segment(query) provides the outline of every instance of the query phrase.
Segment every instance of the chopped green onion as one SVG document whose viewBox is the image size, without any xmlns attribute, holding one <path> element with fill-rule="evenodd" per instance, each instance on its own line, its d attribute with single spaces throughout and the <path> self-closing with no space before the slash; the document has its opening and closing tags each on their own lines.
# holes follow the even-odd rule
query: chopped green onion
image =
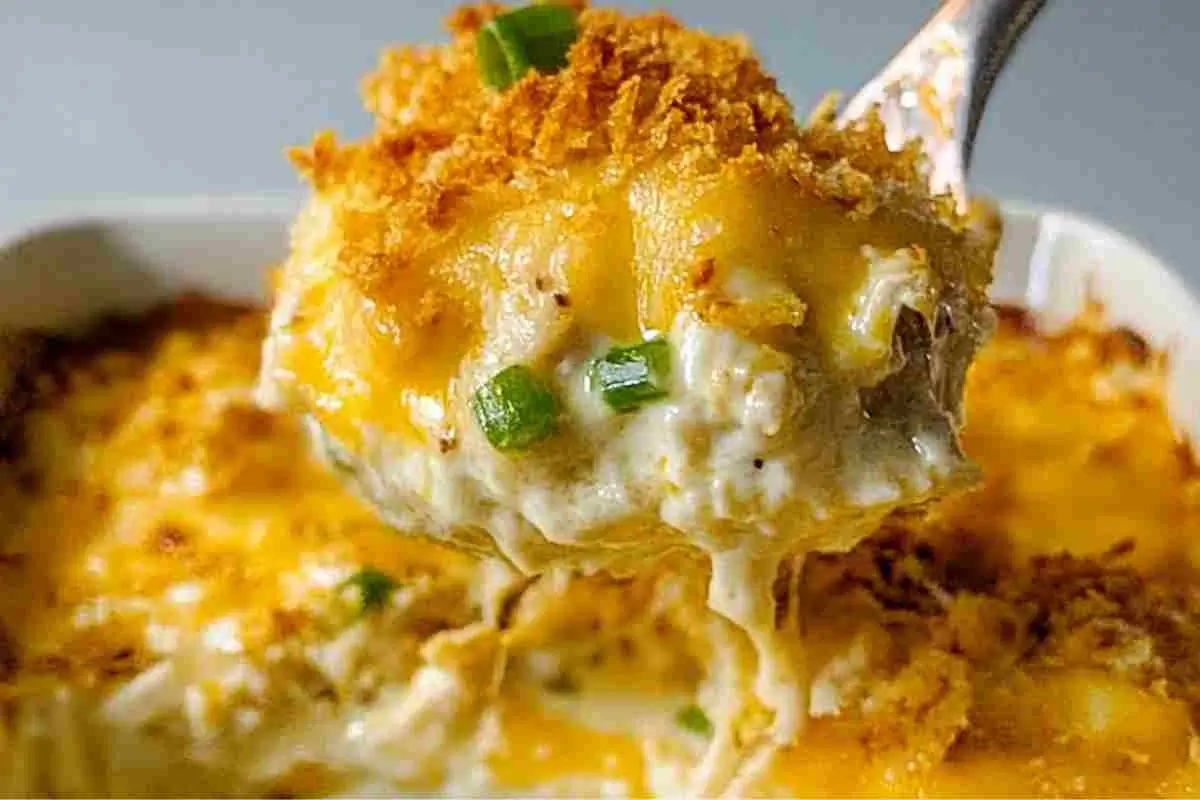
<svg viewBox="0 0 1200 800">
<path fill-rule="evenodd" d="M 474 414 L 488 441 L 498 450 L 521 450 L 556 433 L 559 403 L 549 387 L 528 368 L 521 365 L 513 365 L 496 374 L 475 392 L 472 402 Z"/>
<path fill-rule="evenodd" d="M 593 362 L 590 374 L 592 385 L 598 388 L 607 404 L 618 412 L 632 411 L 645 403 L 667 396 L 670 371 L 670 349 L 665 339 L 656 339 L 632 346 L 614 348 Z"/>
<path fill-rule="evenodd" d="M 476 48 L 482 79 L 488 87 L 502 91 L 515 83 L 531 68 L 546 73 L 556 72 L 567 64 L 567 53 L 577 34 L 575 11 L 563 6 L 548 4 L 531 6 L 497 16 L 481 28 L 477 36 Z"/>
<path fill-rule="evenodd" d="M 695 705 L 689 705 L 680 710 L 676 715 L 676 721 L 680 726 L 689 731 L 705 737 L 711 737 L 713 732 L 713 726 L 706 713 L 699 707 Z"/>
<path fill-rule="evenodd" d="M 389 576 L 373 568 L 364 568 L 344 582 L 343 588 L 353 587 L 357 592 L 362 612 L 376 611 L 384 607 L 397 585 Z"/>
</svg>

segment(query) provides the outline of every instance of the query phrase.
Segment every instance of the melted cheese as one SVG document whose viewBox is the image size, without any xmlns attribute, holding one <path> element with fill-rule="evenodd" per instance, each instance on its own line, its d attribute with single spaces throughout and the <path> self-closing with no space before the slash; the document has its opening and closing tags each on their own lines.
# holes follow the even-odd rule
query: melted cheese
<svg viewBox="0 0 1200 800">
<path fill-rule="evenodd" d="M 980 535 L 1013 543 L 1017 559 L 1065 550 L 1078 555 L 1100 555 L 1126 541 L 1137 544 L 1128 557 L 1139 569 L 1159 569 L 1181 561 L 1200 565 L 1200 486 L 1191 447 L 1178 441 L 1162 406 L 1162 362 L 1131 333 L 1100 331 L 1094 312 L 1062 335 L 1040 339 L 1015 331 L 1021 320 L 1013 318 L 969 374 L 967 393 L 971 403 L 963 444 L 989 477 L 979 490 L 948 503 L 940 512 L 946 526 L 964 526 Z"/>
<path fill-rule="evenodd" d="M 21 461 L 2 465 L 6 517 L 2 550 L 5 579 L 0 582 L 0 622 L 30 661 L 51 652 L 102 667 L 106 660 L 127 647 L 138 653 L 157 648 L 137 631 L 121 631 L 127 617 L 155 627 L 167 641 L 179 630 L 206 631 L 226 649 L 262 651 L 283 623 L 276 614 L 307 612 L 303 605 L 313 591 L 329 591 L 362 564 L 402 577 L 426 577 L 462 587 L 472 574 L 472 561 L 460 554 L 394 536 L 314 462 L 293 456 L 303 441 L 295 424 L 254 407 L 248 381 L 256 359 L 254 337 L 261 329 L 260 317 L 250 314 L 210 328 L 167 330 L 148 355 L 116 349 L 42 379 L 41 402 L 25 419 Z"/>
<path fill-rule="evenodd" d="M 41 375 L 14 457 L 1 464 L 0 701 L 0 789 L 16 794 L 162 795 L 180 789 L 208 794 L 515 793 L 526 795 L 772 795 L 1197 794 L 1200 616 L 1188 563 L 1200 476 L 1177 446 L 1161 405 L 1161 367 L 1127 336 L 1084 328 L 1041 338 L 1010 315 L 972 370 L 966 440 L 985 471 L 981 489 L 922 518 L 898 518 L 845 554 L 815 556 L 782 572 L 772 595 L 788 644 L 779 686 L 804 693 L 810 720 L 796 743 L 778 749 L 767 734 L 777 721 L 754 700 L 752 641 L 705 605 L 713 572 L 703 560 L 678 554 L 621 578 L 553 571 L 533 581 L 421 539 L 395 536 L 316 464 L 298 457 L 298 426 L 248 405 L 261 317 L 185 304 L 126 336 L 138 346 L 61 347 Z M 338 587 L 355 569 L 369 565 L 391 574 L 400 586 L 381 613 L 358 616 Z M 1122 503 L 1076 502 L 1088 477 L 1127 488 Z M 702 707 L 714 726 L 712 739 L 686 729 L 674 717 L 691 704 Z M 1045 518 L 1078 557 L 1047 557 Z"/>
<path fill-rule="evenodd" d="M 913 403 L 865 409 L 858 395 L 898 369 L 892 351 L 902 307 L 923 314 L 931 331 L 938 307 L 959 317 L 956 330 L 969 351 L 980 320 L 943 283 L 953 277 L 908 245 L 937 235 L 936 227 L 895 213 L 859 220 L 799 192 L 788 181 L 730 169 L 693 187 L 666 167 L 636 179 L 631 188 L 607 184 L 585 170 L 570 187 L 570 199 L 536 200 L 494 218 L 480 208 L 480 224 L 463 224 L 463 240 L 439 251 L 438 274 L 498 276 L 476 322 L 462 323 L 447 309 L 432 311 L 442 327 L 427 343 L 398 339 L 388 310 L 341 278 L 336 265 L 341 226 L 337 196 L 316 198 L 298 221 L 266 348 L 260 397 L 268 404 L 309 414 L 339 446 L 375 501 L 400 528 L 441 531 L 453 541 L 472 529 L 515 531 L 498 549 L 524 570 L 540 570 L 551 564 L 603 560 L 631 544 L 621 525 L 640 527 L 639 548 L 667 549 L 682 536 L 708 550 L 770 538 L 822 547 L 843 547 L 846 540 L 812 523 L 916 501 L 958 478 L 964 467 L 943 418 L 959 400 L 942 396 L 927 409 Z M 517 458 L 494 451 L 478 429 L 467 402 L 474 389 L 507 364 L 530 364 L 547 375 L 565 401 L 563 433 Z M 615 418 L 586 390 L 587 361 L 614 343 L 637 341 L 655 331 L 669 339 L 676 379 L 668 402 Z M 729 413 L 757 377 L 766 436 L 725 453 Z M 687 473 L 655 453 L 631 460 L 629 450 L 665 425 L 684 428 L 678 447 L 715 456 Z M 744 484 L 756 468 L 774 481 L 765 499 L 697 503 L 692 486 Z M 794 294 L 798 317 L 786 325 L 766 307 Z M 913 373 L 910 381 L 930 387 L 931 375 Z M 628 248 L 613 243 L 622 231 L 634 241 Z M 567 500 L 542 510 L 538 498 Z M 651 533 L 646 524 L 657 518 L 666 524 Z M 631 270 L 641 278 L 610 280 Z M 965 361 L 942 366 L 961 372 Z"/>
<path fill-rule="evenodd" d="M 815 661 L 814 710 L 821 713 L 803 737 L 742 786 L 748 793 L 963 796 L 972 795 L 1195 794 L 1198 790 L 1194 656 L 1200 643 L 1200 608 L 1194 600 L 1195 573 L 1188 567 L 1200 511 L 1194 500 L 1200 477 L 1191 454 L 1177 443 L 1162 401 L 1162 366 L 1134 336 L 1099 330 L 1092 315 L 1058 337 L 1039 337 L 1020 315 L 1010 313 L 969 374 L 965 446 L 985 472 L 980 489 L 948 501 L 905 533 L 923 544 L 898 542 L 894 528 L 868 556 L 886 570 L 825 563 L 819 569 L 847 570 L 879 593 L 875 602 L 853 601 L 818 576 L 809 635 L 809 657 Z M 937 587 L 955 583 L 974 587 L 964 596 Z M 889 632 L 869 621 L 875 614 L 897 626 Z"/>
<path fill-rule="evenodd" d="M 635 797 L 646 795 L 645 764 L 637 739 L 626 734 L 607 733 L 538 709 L 535 700 L 520 695 L 502 700 L 499 710 L 504 739 L 489 756 L 489 765 L 497 784 L 519 792 L 536 788 L 566 793 L 586 782 L 611 787 L 604 794 Z"/>
<path fill-rule="evenodd" d="M 273 785 L 345 787 L 373 769 L 368 746 L 347 760 L 344 749 L 372 725 L 361 703 L 417 711 L 425 693 L 438 696 L 435 714 L 471 720 L 473 706 L 451 700 L 486 693 L 487 677 L 471 664 L 492 658 L 484 644 L 460 647 L 447 637 L 474 622 L 477 563 L 463 554 L 393 534 L 316 463 L 304 457 L 299 426 L 253 406 L 251 388 L 263 322 L 261 315 L 185 302 L 94 353 L 72 344 L 36 379 L 31 407 L 11 446 L 20 457 L 0 463 L 0 572 L 0 698 L 17 724 L 7 757 L 31 759 L 26 777 L 13 776 L 16 793 L 59 791 L 161 793 L 173 769 L 180 779 L 215 791 L 270 792 Z M 378 613 L 360 616 L 340 586 L 363 567 L 383 571 L 398 587 Z M 382 736 L 393 764 L 413 758 L 411 771 L 394 779 L 427 786 L 440 761 Z M 139 780 L 119 765 L 140 747 L 173 752 Z M 76 758 L 44 748 L 46 738 L 76 737 L 84 743 Z M 185 755 L 199 746 L 209 754 L 198 762 Z M 61 712 L 60 693 L 76 711 Z"/>
</svg>

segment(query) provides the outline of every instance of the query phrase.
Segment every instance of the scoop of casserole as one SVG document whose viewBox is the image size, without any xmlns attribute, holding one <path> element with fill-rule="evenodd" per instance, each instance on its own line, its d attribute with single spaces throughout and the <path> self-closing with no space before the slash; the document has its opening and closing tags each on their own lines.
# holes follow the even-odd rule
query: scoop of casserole
<svg viewBox="0 0 1200 800">
<path fill-rule="evenodd" d="M 984 328 L 993 243 L 925 190 L 915 151 L 889 153 L 877 121 L 840 132 L 824 117 L 797 128 L 789 105 L 742 42 L 688 31 L 666 16 L 627 18 L 610 11 L 584 10 L 564 67 L 551 75 L 534 71 L 501 92 L 481 81 L 475 37 L 495 12 L 490 8 L 460 11 L 450 46 L 389 51 L 364 88 L 378 128 L 365 142 L 340 146 L 327 132 L 292 156 L 315 190 L 294 228 L 292 253 L 281 273 L 260 392 L 268 404 L 302 412 L 314 421 L 321 447 L 352 475 L 399 529 L 435 530 L 465 546 L 495 548 L 526 571 L 560 561 L 583 562 L 692 542 L 718 552 L 751 539 L 818 547 L 847 545 L 845 519 L 925 499 L 964 474 L 954 434 L 963 374 Z"/>
<path fill-rule="evenodd" d="M 292 249 L 280 276 L 261 380 L 261 401 L 308 417 L 317 445 L 399 531 L 431 533 L 470 551 L 497 552 L 525 572 L 565 565 L 621 570 L 679 546 L 706 550 L 714 566 L 710 602 L 730 618 L 770 639 L 771 590 L 780 556 L 794 550 L 848 548 L 895 507 L 926 501 L 973 474 L 956 444 L 956 429 L 964 372 L 988 324 L 986 297 L 996 237 L 928 193 L 917 148 L 890 153 L 877 118 L 840 131 L 828 105 L 805 127 L 743 41 L 687 30 L 666 15 L 627 17 L 610 10 L 551 9 L 571 30 L 561 63 L 495 90 L 484 44 L 537 6 L 503 16 L 491 5 L 458 12 L 449 45 L 389 51 L 363 89 L 378 126 L 366 141 L 341 145 L 327 132 L 292 156 L 314 191 L 294 227 Z"/>
</svg>

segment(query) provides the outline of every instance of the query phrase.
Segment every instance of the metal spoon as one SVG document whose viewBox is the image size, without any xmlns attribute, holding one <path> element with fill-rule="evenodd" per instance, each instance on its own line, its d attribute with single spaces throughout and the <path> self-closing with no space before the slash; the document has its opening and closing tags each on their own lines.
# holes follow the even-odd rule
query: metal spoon
<svg viewBox="0 0 1200 800">
<path fill-rule="evenodd" d="M 930 161 L 930 185 L 935 192 L 950 191 L 962 206 L 967 199 L 965 180 L 984 107 L 994 83 L 1020 39 L 1047 0 L 948 0 L 897 55 L 851 99 L 838 118 L 843 125 L 861 117 L 877 105 L 887 130 L 889 148 L 898 149 L 912 138 L 919 137 Z"/>
</svg>

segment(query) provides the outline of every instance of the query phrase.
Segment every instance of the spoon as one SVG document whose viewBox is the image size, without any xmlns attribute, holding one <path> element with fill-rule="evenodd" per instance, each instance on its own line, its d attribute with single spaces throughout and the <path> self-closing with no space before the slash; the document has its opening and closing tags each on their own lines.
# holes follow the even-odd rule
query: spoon
<svg viewBox="0 0 1200 800">
<path fill-rule="evenodd" d="M 1047 0 L 947 0 L 937 12 L 875 77 L 856 93 L 838 117 L 841 125 L 863 117 L 871 108 L 878 106 L 886 129 L 889 149 L 898 150 L 911 139 L 919 137 L 930 162 L 930 188 L 935 192 L 951 192 L 962 209 L 967 201 L 966 179 L 983 110 L 997 78 L 1020 39 Z"/>
</svg>

